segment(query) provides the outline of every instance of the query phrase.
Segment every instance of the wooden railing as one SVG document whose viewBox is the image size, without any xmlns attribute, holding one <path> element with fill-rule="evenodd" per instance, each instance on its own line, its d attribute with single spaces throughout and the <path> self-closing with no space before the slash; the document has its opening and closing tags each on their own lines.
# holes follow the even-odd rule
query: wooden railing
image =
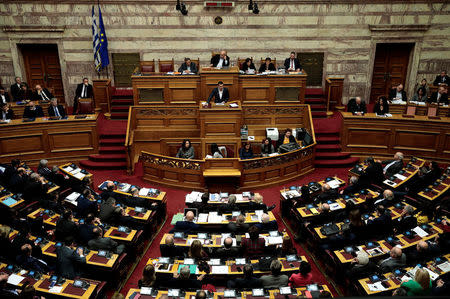
<svg viewBox="0 0 450 299">
<path fill-rule="evenodd" d="M 93 87 L 95 107 L 96 111 L 100 111 L 104 113 L 110 113 L 111 100 L 112 90 L 111 83 L 111 79 L 93 79 Z"/>
<path fill-rule="evenodd" d="M 342 104 L 343 84 L 344 78 L 331 78 L 327 77 L 325 81 L 325 95 L 327 99 L 327 114 L 332 114 L 333 109 L 334 110 L 342 110 L 345 108 Z"/>
</svg>

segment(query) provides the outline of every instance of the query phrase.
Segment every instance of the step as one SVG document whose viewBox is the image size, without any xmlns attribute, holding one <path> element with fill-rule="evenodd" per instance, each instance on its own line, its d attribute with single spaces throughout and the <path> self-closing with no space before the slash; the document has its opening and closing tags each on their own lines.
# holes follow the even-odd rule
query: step
<svg viewBox="0 0 450 299">
<path fill-rule="evenodd" d="M 89 159 L 90 161 L 99 162 L 121 162 L 126 161 L 126 154 L 92 154 L 94 155 L 89 155 Z"/>
<path fill-rule="evenodd" d="M 311 111 L 311 116 L 314 118 L 325 118 L 327 117 L 327 113 L 326 112 L 316 111 Z"/>
<path fill-rule="evenodd" d="M 129 108 L 131 106 L 127 106 L 122 105 L 118 106 L 111 106 L 111 112 L 127 112 L 128 114 Z"/>
<path fill-rule="evenodd" d="M 316 96 L 319 95 L 323 95 L 323 89 L 321 88 L 306 88 L 305 93 L 305 97 L 309 96 L 310 95 Z"/>
<path fill-rule="evenodd" d="M 107 170 L 116 169 L 126 169 L 127 164 L 125 163 L 127 162 L 97 162 L 89 160 L 82 160 L 79 162 L 81 167 L 91 169 L 109 169 Z"/>
<path fill-rule="evenodd" d="M 305 104 L 311 104 L 318 103 L 323 104 L 321 103 L 326 103 L 326 99 L 324 98 L 305 98 Z"/>
<path fill-rule="evenodd" d="M 125 138 L 100 138 L 99 143 L 102 145 L 123 145 L 125 142 Z"/>
<path fill-rule="evenodd" d="M 100 146 L 99 148 L 99 152 L 102 153 L 110 153 L 114 152 L 115 153 L 119 153 L 121 154 L 125 152 L 126 151 L 126 147 L 124 146 Z"/>
<path fill-rule="evenodd" d="M 316 139 L 317 143 L 323 144 L 340 143 L 340 137 L 338 136 L 316 136 Z"/>
<path fill-rule="evenodd" d="M 310 105 L 312 113 L 314 111 L 322 111 L 326 112 L 327 107 L 325 106 L 327 105 L 319 104 L 313 104 L 315 105 Z"/>
<path fill-rule="evenodd" d="M 112 99 L 111 101 L 111 105 L 133 105 L 133 98 L 123 98 L 119 99 Z"/>
<path fill-rule="evenodd" d="M 340 145 L 338 144 L 317 144 L 316 147 L 316 152 L 319 151 L 335 152 L 338 151 L 338 153 L 341 149 Z"/>
<path fill-rule="evenodd" d="M 124 119 L 128 119 L 128 112 L 112 112 L 111 115 L 111 119 L 119 119 L 123 120 Z"/>
<path fill-rule="evenodd" d="M 350 155 L 349 153 L 337 152 L 316 152 L 315 157 L 316 160 L 332 160 L 345 159 L 350 157 Z"/>
<path fill-rule="evenodd" d="M 359 158 L 351 157 L 349 158 L 338 160 L 315 160 L 314 163 L 315 167 L 324 167 L 328 168 L 337 167 L 350 167 L 359 162 Z"/>
<path fill-rule="evenodd" d="M 133 88 L 131 87 L 113 87 L 113 91 L 112 96 L 115 97 L 133 97 Z"/>
</svg>

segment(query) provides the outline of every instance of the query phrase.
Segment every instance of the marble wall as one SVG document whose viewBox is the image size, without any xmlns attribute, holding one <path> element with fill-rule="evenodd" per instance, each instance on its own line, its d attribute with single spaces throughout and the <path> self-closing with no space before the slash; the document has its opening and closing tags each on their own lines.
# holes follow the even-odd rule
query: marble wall
<svg viewBox="0 0 450 299">
<path fill-rule="evenodd" d="M 248 1 L 235 1 L 235 7 L 226 9 L 205 9 L 202 1 L 185 1 L 190 14 L 183 16 L 175 8 L 175 2 L 138 0 L 132 1 L 104 0 L 101 6 L 108 39 L 110 52 L 139 53 L 142 60 L 175 58 L 176 64 L 180 63 L 184 57 L 199 58 L 204 65 L 208 63 L 212 50 L 227 49 L 231 59 L 250 57 L 275 57 L 279 60 L 286 58 L 290 51 L 309 52 L 324 52 L 324 76 L 345 77 L 344 92 L 344 103 L 349 97 L 359 95 L 369 98 L 376 43 L 384 42 L 414 42 L 415 46 L 410 59 L 406 88 L 411 95 L 416 81 L 424 77 L 430 80 L 442 69 L 450 69 L 450 7 L 446 1 L 392 1 L 374 0 L 370 1 L 318 0 L 258 1 L 260 13 L 256 15 L 247 10 Z M 73 97 L 75 86 L 83 76 L 97 77 L 93 67 L 91 24 L 91 1 L 48 0 L 22 1 L 3 0 L 0 6 L 0 77 L 3 85 L 10 85 L 15 75 L 24 76 L 23 64 L 17 43 L 57 43 L 59 51 L 66 98 L 69 103 Z M 215 16 L 222 16 L 224 22 L 217 26 L 214 21 Z"/>
</svg>

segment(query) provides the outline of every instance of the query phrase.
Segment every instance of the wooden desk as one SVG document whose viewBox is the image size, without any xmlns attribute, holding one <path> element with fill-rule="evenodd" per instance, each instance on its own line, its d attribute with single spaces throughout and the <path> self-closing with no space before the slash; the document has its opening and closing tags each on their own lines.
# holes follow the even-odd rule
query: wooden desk
<svg viewBox="0 0 450 299">
<path fill-rule="evenodd" d="M 231 219 L 226 219 L 219 222 L 200 222 L 196 221 L 195 223 L 202 226 L 228 225 L 231 221 L 234 221 L 238 217 L 236 216 L 232 216 L 232 213 L 223 213 L 222 216 L 228 217 Z M 256 216 L 255 212 L 246 212 L 245 215 L 245 223 L 252 224 L 260 223 L 260 219 Z M 270 218 L 270 221 L 276 220 L 275 216 L 273 215 L 272 211 L 267 212 Z M 178 215 L 181 214 L 182 216 L 182 213 L 178 213 Z M 174 218 L 176 214 L 175 213 Z"/>
<path fill-rule="evenodd" d="M 27 104 L 17 104 L 17 102 L 12 102 L 10 106 L 14 113 L 14 119 L 22 119 L 26 105 Z M 50 102 L 45 102 L 33 101 L 37 104 L 35 105 L 39 105 L 42 109 L 45 117 L 48 117 L 48 107 L 50 106 Z"/>
<path fill-rule="evenodd" d="M 377 117 L 374 113 L 369 113 L 363 116 L 357 116 L 347 112 L 342 112 L 343 118 L 343 124 L 341 130 L 341 146 L 343 151 L 352 153 L 352 156 L 363 157 L 371 156 L 384 157 L 390 157 L 399 151 L 403 152 L 405 156 L 418 156 L 429 159 L 446 163 L 450 160 L 450 137 L 449 130 L 450 118 L 444 117 L 440 119 L 429 119 L 425 116 L 416 116 L 413 118 L 405 118 L 400 115 L 394 115 L 391 117 Z"/>
<path fill-rule="evenodd" d="M 84 119 L 75 119 L 73 115 L 64 120 L 48 120 L 45 118 L 38 118 L 33 122 L 22 122 L 22 120 L 13 120 L 8 124 L 0 124 L 0 162 L 6 162 L 19 155 L 21 159 L 32 165 L 37 165 L 40 160 L 45 158 L 53 163 L 58 163 L 70 161 L 75 162 L 83 159 L 87 159 L 89 155 L 98 153 L 97 118 L 97 114 L 93 114 Z"/>
<path fill-rule="evenodd" d="M 442 180 L 438 179 L 432 185 L 428 186 L 429 191 L 423 190 L 418 193 L 420 196 L 430 201 L 433 201 L 445 194 L 450 188 L 450 177 L 446 177 Z"/>
<path fill-rule="evenodd" d="M 77 168 L 73 168 L 72 165 L 74 163 L 68 163 L 61 165 L 58 167 L 60 171 L 64 173 L 66 175 L 78 181 L 82 181 L 84 178 L 85 177 L 92 177 L 92 174 L 83 169 L 80 169 L 76 164 L 75 167 Z M 68 171 L 72 169 L 76 170 L 79 169 L 81 170 L 77 173 L 80 173 L 84 175 L 75 175 L 70 171 Z"/>
<path fill-rule="evenodd" d="M 0 206 L 8 209 L 13 209 L 21 205 L 24 201 L 22 198 L 15 199 L 11 197 L 15 196 L 14 195 L 13 193 L 7 190 L 2 186 L 0 184 L 0 191 L 2 191 L 6 190 L 4 194 L 5 195 L 0 196 L 0 202 L 3 204 Z M 13 204 L 9 204 L 9 200 L 10 201 L 13 200 L 16 202 L 10 202 Z"/>
<path fill-rule="evenodd" d="M 210 103 L 211 107 L 205 107 L 201 104 L 199 105 L 200 117 L 200 138 L 213 138 L 217 140 L 226 136 L 231 137 L 240 137 L 240 131 L 242 124 L 242 107 L 240 101 L 234 101 L 223 105 L 218 105 L 214 103 Z M 237 104 L 239 106 L 235 108 L 230 107 L 231 103 Z"/>
<path fill-rule="evenodd" d="M 414 158 L 415 161 L 413 162 L 410 161 L 407 166 L 403 167 L 402 172 L 404 173 L 400 174 L 406 178 L 401 178 L 394 175 L 392 181 L 390 177 L 388 179 L 383 181 L 383 183 L 387 186 L 395 189 L 406 184 L 411 181 L 411 180 L 418 172 L 421 167 L 425 165 L 425 160 L 423 159 L 418 158 Z"/>
<path fill-rule="evenodd" d="M 415 106 L 416 108 L 416 115 L 423 116 L 427 115 L 427 111 L 429 106 L 432 107 L 437 107 L 437 105 L 430 105 L 426 103 L 418 105 L 412 103 L 408 103 L 408 105 L 406 104 L 390 104 L 389 107 L 389 112 L 392 114 L 405 114 L 406 112 L 407 106 Z M 439 106 L 437 111 L 437 115 L 441 117 L 450 117 L 450 110 L 449 106 L 443 107 L 445 106 Z"/>
</svg>

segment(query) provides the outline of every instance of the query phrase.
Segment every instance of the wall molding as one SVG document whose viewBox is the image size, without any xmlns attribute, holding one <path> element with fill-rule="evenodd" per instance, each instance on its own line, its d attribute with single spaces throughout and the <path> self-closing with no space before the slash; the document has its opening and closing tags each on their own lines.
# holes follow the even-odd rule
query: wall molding
<svg viewBox="0 0 450 299">
<path fill-rule="evenodd" d="M 40 32 L 47 33 L 45 32 L 56 33 L 63 33 L 65 30 L 65 26 L 52 26 L 32 25 L 26 25 L 22 26 L 5 26 L 2 28 L 3 32 L 8 33 L 23 33 L 36 32 Z"/>
</svg>

